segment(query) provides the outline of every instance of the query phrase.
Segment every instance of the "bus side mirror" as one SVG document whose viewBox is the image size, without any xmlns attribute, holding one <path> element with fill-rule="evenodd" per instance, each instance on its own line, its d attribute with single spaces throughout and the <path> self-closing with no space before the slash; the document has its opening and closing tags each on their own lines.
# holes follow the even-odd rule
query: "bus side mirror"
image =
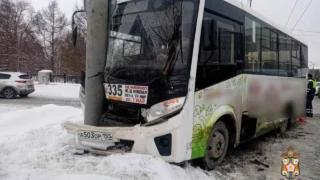
<svg viewBox="0 0 320 180">
<path fill-rule="evenodd" d="M 217 22 L 218 21 L 210 19 L 212 20 L 204 20 L 203 23 L 203 32 L 202 30 L 203 36 L 203 47 L 205 51 L 213 50 L 217 49 L 217 39 L 218 41 L 217 34 Z"/>
<path fill-rule="evenodd" d="M 75 49 L 76 46 L 77 38 L 78 30 L 77 26 L 75 26 L 72 31 L 72 42 Z"/>
<path fill-rule="evenodd" d="M 75 49 L 76 45 L 77 37 L 78 33 L 78 29 L 75 23 L 75 15 L 80 12 L 85 12 L 85 10 L 77 10 L 79 11 L 75 11 L 72 16 L 72 42 Z"/>
</svg>

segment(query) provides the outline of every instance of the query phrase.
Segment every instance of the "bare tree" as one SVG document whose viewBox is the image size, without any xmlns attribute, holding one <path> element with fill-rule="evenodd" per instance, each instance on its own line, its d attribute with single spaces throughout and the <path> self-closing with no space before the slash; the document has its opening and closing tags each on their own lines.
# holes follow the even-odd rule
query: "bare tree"
<svg viewBox="0 0 320 180">
<path fill-rule="evenodd" d="M 71 74 L 75 75 L 79 74 L 81 69 L 83 70 L 85 67 L 86 53 L 85 55 L 86 49 L 86 40 L 87 20 L 86 13 L 78 13 L 75 17 L 75 22 L 77 26 L 79 31 L 77 39 L 77 44 L 76 48 L 73 47 L 71 39 L 72 35 L 71 31 L 65 32 L 61 38 L 60 39 L 60 43 L 58 53 L 58 57 L 60 60 L 61 69 L 61 73 Z M 79 6 L 75 4 L 75 11 L 79 10 L 84 9 L 83 7 L 79 8 Z"/>
<path fill-rule="evenodd" d="M 18 0 L 14 1 L 10 0 L 0 0 L 0 60 L 1 64 L 5 64 L 7 66 L 7 70 L 20 71 L 22 70 L 35 69 L 34 64 L 40 64 L 41 59 L 42 55 L 42 48 L 39 44 L 34 32 L 34 28 L 32 24 L 34 16 L 34 12 L 33 8 L 29 2 L 25 0 Z M 40 61 L 37 63 L 31 63 L 33 62 Z"/>
<path fill-rule="evenodd" d="M 37 28 L 37 31 L 41 37 L 43 41 L 43 45 L 45 49 L 45 53 L 46 59 L 50 61 L 51 65 L 52 72 L 56 72 L 57 66 L 56 68 L 56 63 L 60 61 L 57 58 L 59 42 L 59 37 L 60 39 L 62 35 L 65 28 L 66 28 L 67 20 L 65 16 L 60 10 L 58 6 L 58 4 L 56 0 L 54 0 L 49 3 L 48 7 L 44 9 L 35 16 L 35 20 L 34 22 Z"/>
<path fill-rule="evenodd" d="M 85 51 L 86 53 L 85 37 L 79 33 L 78 37 L 77 44 L 76 48 L 73 47 L 71 39 L 72 35 L 71 32 L 68 32 L 64 34 L 63 38 L 61 38 L 61 40 L 58 53 L 58 57 L 61 61 L 61 73 L 71 74 L 75 75 L 79 75 L 81 70 L 85 69 L 85 64 L 86 56 Z"/>
</svg>

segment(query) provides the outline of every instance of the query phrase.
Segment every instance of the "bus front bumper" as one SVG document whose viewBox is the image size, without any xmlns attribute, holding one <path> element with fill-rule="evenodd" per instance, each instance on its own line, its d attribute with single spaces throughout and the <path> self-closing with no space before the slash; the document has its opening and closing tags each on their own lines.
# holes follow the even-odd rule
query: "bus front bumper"
<svg viewBox="0 0 320 180">
<path fill-rule="evenodd" d="M 181 113 L 160 124 L 144 127 L 137 125 L 133 127 L 99 127 L 84 125 L 68 122 L 62 124 L 62 128 L 67 130 L 67 132 L 75 137 L 76 149 L 89 151 L 96 154 L 107 155 L 118 153 L 135 153 L 152 155 L 163 159 L 168 162 L 179 163 L 191 158 L 186 156 L 188 148 L 186 144 L 187 140 L 184 131 L 187 128 L 183 126 L 188 123 L 182 121 L 187 119 L 187 111 L 183 110 Z M 80 132 L 92 132 L 112 134 L 112 140 L 108 142 L 105 141 L 89 140 L 80 137 Z M 122 146 L 121 142 L 127 142 L 132 143 L 130 148 L 117 148 Z"/>
</svg>

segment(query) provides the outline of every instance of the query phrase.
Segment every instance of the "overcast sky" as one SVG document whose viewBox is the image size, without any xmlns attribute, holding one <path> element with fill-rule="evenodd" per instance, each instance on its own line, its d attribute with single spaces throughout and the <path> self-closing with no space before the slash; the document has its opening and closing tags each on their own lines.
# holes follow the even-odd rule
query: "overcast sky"
<svg viewBox="0 0 320 180">
<path fill-rule="evenodd" d="M 83 0 L 57 0 L 58 3 L 60 8 L 66 15 L 69 20 L 71 20 L 71 17 L 74 10 L 75 5 L 77 2 L 79 6 L 81 5 L 82 7 L 83 3 Z M 39 10 L 43 8 L 47 7 L 50 1 L 51 0 L 30 0 L 32 3 L 35 10 Z"/>
<path fill-rule="evenodd" d="M 305 9 L 308 5 L 310 1 L 312 1 L 310 6 L 305 13 L 295 28 L 297 30 L 314 31 L 319 33 L 310 33 L 298 31 L 293 31 L 294 34 L 297 35 L 306 42 L 308 43 L 309 49 L 309 65 L 312 65 L 312 61 L 316 66 L 320 67 L 320 58 L 317 54 L 317 51 L 320 51 L 320 19 L 319 21 L 320 13 L 320 0 L 303 0 L 299 0 L 293 12 L 289 22 L 286 27 L 291 29 L 295 25 Z M 296 0 L 253 0 L 252 8 L 279 25 L 284 27 L 295 4 Z M 58 0 L 59 5 L 62 11 L 66 13 L 66 16 L 70 19 L 73 12 L 75 4 L 82 5 L 83 0 Z M 42 8 L 47 6 L 50 0 L 31 0 L 36 10 L 42 9 Z M 247 0 L 237 0 L 242 2 L 247 4 Z"/>
</svg>

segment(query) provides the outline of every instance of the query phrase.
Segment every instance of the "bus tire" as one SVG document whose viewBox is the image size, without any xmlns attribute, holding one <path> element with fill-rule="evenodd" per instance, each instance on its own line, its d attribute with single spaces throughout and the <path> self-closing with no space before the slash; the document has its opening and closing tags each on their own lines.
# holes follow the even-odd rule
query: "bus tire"
<svg viewBox="0 0 320 180">
<path fill-rule="evenodd" d="M 283 134 L 284 133 L 287 131 L 289 124 L 289 119 L 285 119 L 287 120 L 282 121 L 280 126 L 278 130 L 278 132 Z"/>
<path fill-rule="evenodd" d="M 227 152 L 229 143 L 229 132 L 227 127 L 225 123 L 221 121 L 218 121 L 214 126 L 212 130 L 208 139 L 207 145 L 207 149 L 205 155 L 201 160 L 201 164 L 202 168 L 209 171 L 214 169 L 215 167 L 220 165 L 223 161 Z"/>
</svg>

